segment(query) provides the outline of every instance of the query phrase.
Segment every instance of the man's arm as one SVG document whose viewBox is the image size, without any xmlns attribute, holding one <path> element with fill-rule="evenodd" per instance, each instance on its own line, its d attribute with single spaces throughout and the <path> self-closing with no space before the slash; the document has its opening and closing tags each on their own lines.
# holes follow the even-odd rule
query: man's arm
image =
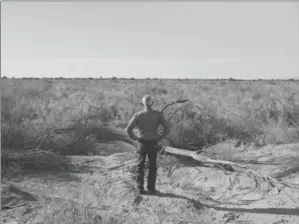
<svg viewBox="0 0 299 224">
<path fill-rule="evenodd" d="M 129 122 L 128 126 L 127 124 L 126 130 L 130 138 L 135 141 L 139 139 L 133 132 L 133 130 L 137 123 L 137 118 L 138 118 L 137 114 L 134 114 L 134 115 Z"/>
<path fill-rule="evenodd" d="M 167 122 L 164 118 L 162 114 L 161 113 L 160 120 L 160 124 L 161 124 L 163 128 L 163 132 L 161 136 L 159 137 L 159 141 L 164 139 L 169 133 L 170 131 L 169 126 Z"/>
</svg>

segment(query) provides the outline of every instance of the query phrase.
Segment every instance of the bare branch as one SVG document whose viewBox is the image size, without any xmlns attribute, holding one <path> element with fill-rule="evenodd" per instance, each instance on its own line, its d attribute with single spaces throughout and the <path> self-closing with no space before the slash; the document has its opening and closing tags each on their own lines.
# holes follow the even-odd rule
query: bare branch
<svg viewBox="0 0 299 224">
<path fill-rule="evenodd" d="M 162 108 L 161 113 L 163 113 L 166 108 L 172 105 L 180 103 L 184 103 L 190 100 L 186 99 L 184 100 L 178 100 L 174 102 L 170 103 L 163 107 L 163 110 Z"/>
</svg>

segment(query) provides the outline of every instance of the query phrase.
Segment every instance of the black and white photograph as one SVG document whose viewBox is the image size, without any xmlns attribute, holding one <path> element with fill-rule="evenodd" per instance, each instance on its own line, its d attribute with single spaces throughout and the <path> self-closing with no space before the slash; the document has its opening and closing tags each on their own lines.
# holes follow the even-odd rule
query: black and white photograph
<svg viewBox="0 0 299 224">
<path fill-rule="evenodd" d="M 285 1 L 155 0 L 151 1 L 123 0 L 80 0 L 47 1 L 37 0 L 7 0 L 1 2 L 1 222 L 5 224 L 299 224 L 299 1 Z"/>
</svg>

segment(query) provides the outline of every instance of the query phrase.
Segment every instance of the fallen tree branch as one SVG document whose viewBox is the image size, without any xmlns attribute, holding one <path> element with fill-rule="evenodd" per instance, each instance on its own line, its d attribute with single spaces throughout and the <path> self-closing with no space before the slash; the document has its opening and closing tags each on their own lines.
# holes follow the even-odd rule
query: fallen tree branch
<svg viewBox="0 0 299 224">
<path fill-rule="evenodd" d="M 184 100 L 178 100 L 168 104 L 164 106 L 162 110 L 161 111 L 162 114 L 166 108 L 172 105 L 180 103 L 184 103 L 190 100 L 186 99 Z"/>
<path fill-rule="evenodd" d="M 227 170 L 234 172 L 243 169 L 247 168 L 248 167 L 230 161 L 222 160 L 217 160 L 211 159 L 205 156 L 200 155 L 193 151 L 189 151 L 175 148 L 167 146 L 162 151 L 173 155 L 189 157 L 201 163 L 201 164 L 212 165 L 218 167 L 220 166 Z"/>
<path fill-rule="evenodd" d="M 106 127 L 102 126 L 104 127 L 92 128 L 88 128 L 81 130 L 83 136 L 94 135 L 99 135 L 102 140 L 105 141 L 111 141 L 120 140 L 132 145 L 133 145 L 137 144 L 127 136 L 124 132 L 117 129 L 116 128 Z M 44 137 L 41 141 L 36 148 L 36 149 L 40 149 L 42 145 L 45 141 L 53 136 L 60 134 L 64 134 L 76 131 L 78 129 L 74 128 L 67 128 L 63 129 L 57 129 L 53 131 Z"/>
</svg>

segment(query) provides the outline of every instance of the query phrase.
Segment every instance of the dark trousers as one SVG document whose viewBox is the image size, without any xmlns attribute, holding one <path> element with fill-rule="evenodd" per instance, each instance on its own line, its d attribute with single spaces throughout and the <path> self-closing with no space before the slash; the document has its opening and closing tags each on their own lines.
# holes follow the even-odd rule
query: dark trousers
<svg viewBox="0 0 299 224">
<path fill-rule="evenodd" d="M 137 149 L 138 155 L 137 167 L 136 174 L 136 178 L 137 184 L 139 189 L 142 190 L 144 189 L 144 169 L 145 165 L 146 157 L 148 157 L 149 163 L 149 168 L 147 189 L 150 190 L 155 190 L 156 179 L 157 175 L 157 152 L 158 152 L 157 148 L 157 144 L 154 142 L 145 142 L 141 141 L 138 146 L 138 151 Z"/>
</svg>

